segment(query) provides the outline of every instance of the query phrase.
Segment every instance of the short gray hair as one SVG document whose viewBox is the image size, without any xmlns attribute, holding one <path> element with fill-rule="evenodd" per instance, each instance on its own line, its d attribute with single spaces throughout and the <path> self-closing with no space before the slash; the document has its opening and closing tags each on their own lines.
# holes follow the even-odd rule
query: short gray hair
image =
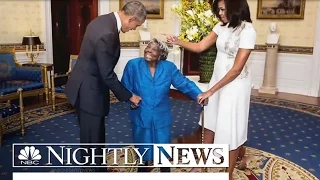
<svg viewBox="0 0 320 180">
<path fill-rule="evenodd" d="M 158 48 L 158 51 L 160 55 L 160 60 L 166 60 L 169 53 L 169 49 L 166 43 L 162 41 L 155 38 L 154 38 L 150 41 L 149 41 L 148 45 L 151 44 L 157 44 Z"/>
<path fill-rule="evenodd" d="M 123 6 L 121 10 L 127 15 L 136 17 L 140 22 L 142 22 L 146 19 L 147 13 L 147 11 L 144 5 L 139 1 L 130 1 Z"/>
</svg>

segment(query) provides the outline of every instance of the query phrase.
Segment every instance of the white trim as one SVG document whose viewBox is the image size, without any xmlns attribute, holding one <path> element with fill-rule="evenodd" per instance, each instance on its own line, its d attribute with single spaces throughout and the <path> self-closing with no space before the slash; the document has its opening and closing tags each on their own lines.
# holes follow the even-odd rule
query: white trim
<svg viewBox="0 0 320 180">
<path fill-rule="evenodd" d="M 46 50 L 46 63 L 53 63 L 53 49 L 52 30 L 52 26 L 51 7 L 51 0 L 48 0 L 44 1 L 44 17 L 43 24 L 44 26 L 43 30 L 45 33 L 44 35 L 45 41 L 44 45 Z M 110 0 L 99 0 L 98 5 L 98 10 L 99 15 L 109 13 L 110 6 L 109 1 Z"/>
<path fill-rule="evenodd" d="M 180 29 L 181 23 L 180 19 L 178 15 L 174 15 L 174 26 L 175 24 L 174 28 L 173 33 L 174 31 L 174 35 L 178 36 L 180 32 Z M 179 0 L 175 0 L 174 3 L 177 4 L 181 1 Z"/>
<path fill-rule="evenodd" d="M 277 78 L 277 87 L 280 92 L 295 94 L 305 95 L 307 96 L 310 91 L 309 84 L 309 80 L 312 78 L 310 73 L 309 64 L 313 59 L 313 55 L 283 53 L 279 53 L 278 61 Z M 259 89 L 262 84 L 263 80 L 263 76 L 265 63 L 266 52 L 254 52 L 250 55 L 248 64 L 251 72 L 253 87 L 255 89 Z M 139 49 L 135 48 L 129 49 L 122 49 L 120 57 L 118 62 L 115 68 L 115 72 L 120 80 L 121 79 L 124 68 L 127 63 L 129 59 L 135 58 L 139 56 Z M 201 90 L 206 90 L 209 84 L 198 83 L 199 76 L 186 76 L 197 84 Z M 170 48 L 170 52 L 168 58 L 171 61 L 176 64 L 177 67 L 179 67 L 179 63 L 175 61 L 174 55 L 175 57 L 174 49 Z"/>
<path fill-rule="evenodd" d="M 52 33 L 52 25 L 51 8 L 51 0 L 47 0 L 43 2 L 45 3 L 44 9 L 45 8 L 44 12 L 45 22 L 44 21 L 45 27 L 45 38 L 46 40 L 44 45 L 46 50 L 46 62 L 49 63 L 53 63 L 53 50 Z"/>
<path fill-rule="evenodd" d="M 173 33 L 176 37 L 177 36 L 181 33 L 180 32 L 181 21 L 179 16 L 175 14 L 174 17 L 173 22 L 174 20 L 174 24 Z M 181 51 L 180 50 L 179 54 L 175 54 L 174 59 L 174 61 L 179 69 L 180 69 L 181 73 L 183 70 L 183 53 L 185 52 Z M 174 0 L 175 5 L 176 4 L 180 3 L 180 0 Z"/>
<path fill-rule="evenodd" d="M 299 76 L 304 76 L 303 80 L 307 80 L 308 81 L 304 84 L 307 86 L 305 91 L 303 87 L 298 87 L 297 90 L 291 87 L 279 89 L 283 91 L 281 92 L 294 93 L 316 97 L 320 97 L 320 43 L 320 0 L 319 2 L 317 14 L 317 20 L 315 30 L 315 37 L 314 41 L 313 56 L 310 58 L 306 58 L 310 61 L 306 62 L 305 61 L 304 73 Z M 175 35 L 178 35 L 180 30 L 180 22 L 178 17 L 174 18 L 175 24 L 174 31 Z M 298 58 L 299 56 L 300 55 L 291 54 L 287 54 L 289 58 L 289 56 Z M 284 68 L 285 66 L 281 70 L 279 66 L 278 71 L 283 72 L 288 68 Z M 256 88 L 260 86 L 258 82 L 258 81 L 254 83 Z M 255 52 L 252 54 L 260 54 Z M 278 86 L 282 86 L 281 82 Z M 180 0 L 175 0 L 176 3 Z M 286 60 L 289 62 L 293 59 L 289 60 Z M 183 61 L 181 59 L 181 66 Z M 307 55 L 303 57 L 308 57 Z M 260 70 L 263 72 L 263 69 Z"/>
<path fill-rule="evenodd" d="M 175 16 L 174 20 L 175 26 L 174 31 L 174 35 L 178 36 L 180 33 L 180 29 L 181 21 L 179 17 L 177 16 Z"/>
<path fill-rule="evenodd" d="M 109 0 L 99 0 L 98 3 L 98 15 L 108 14 L 110 11 L 110 5 Z"/>
<path fill-rule="evenodd" d="M 313 59 L 311 63 L 310 62 L 310 67 L 312 74 L 312 75 L 309 82 L 310 86 L 309 85 L 310 89 L 309 95 L 311 96 L 320 97 L 320 55 L 320 2 L 318 7 L 317 14 L 317 18 L 315 30 L 315 35 L 313 53 Z"/>
<path fill-rule="evenodd" d="M 16 54 L 16 59 L 19 64 L 23 64 L 32 62 L 31 61 L 30 58 L 27 57 L 25 52 L 18 52 L 14 53 Z M 44 51 L 40 51 L 38 56 L 35 60 L 35 62 L 40 63 L 48 63 L 47 60 L 47 53 Z"/>
</svg>

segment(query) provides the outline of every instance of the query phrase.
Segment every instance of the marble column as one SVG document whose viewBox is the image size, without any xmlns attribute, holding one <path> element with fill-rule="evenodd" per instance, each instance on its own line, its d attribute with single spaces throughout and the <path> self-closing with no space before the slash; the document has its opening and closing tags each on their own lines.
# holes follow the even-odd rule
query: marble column
<svg viewBox="0 0 320 180">
<path fill-rule="evenodd" d="M 268 94 L 272 94 L 275 95 L 278 91 L 278 90 L 276 86 L 277 72 L 278 52 L 279 44 L 266 44 L 267 46 L 266 52 L 266 56 L 264 72 L 263 84 L 262 85 L 258 91 L 260 93 Z"/>
</svg>

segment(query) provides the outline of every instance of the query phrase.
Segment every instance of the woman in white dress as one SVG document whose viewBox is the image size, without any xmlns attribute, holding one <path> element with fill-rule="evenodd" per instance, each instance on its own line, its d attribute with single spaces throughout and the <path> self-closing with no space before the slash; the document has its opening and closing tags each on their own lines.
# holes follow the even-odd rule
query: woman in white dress
<svg viewBox="0 0 320 180">
<path fill-rule="evenodd" d="M 232 173 L 240 153 L 243 154 L 243 145 L 247 140 L 248 122 L 250 99 L 252 85 L 250 73 L 246 64 L 249 56 L 255 45 L 256 37 L 256 33 L 251 21 L 249 7 L 246 0 L 215 0 L 213 4 L 213 10 L 216 15 L 221 21 L 214 27 L 212 32 L 199 43 L 184 42 L 173 36 L 167 36 L 167 43 L 179 45 L 191 51 L 199 53 L 216 44 L 218 51 L 214 67 L 214 71 L 207 91 L 199 96 L 198 102 L 202 104 L 205 99 L 209 98 L 208 105 L 204 108 L 205 122 L 204 124 L 205 130 L 204 143 L 229 144 L 229 168 L 227 169 L 229 173 L 229 179 L 232 179 Z"/>
</svg>

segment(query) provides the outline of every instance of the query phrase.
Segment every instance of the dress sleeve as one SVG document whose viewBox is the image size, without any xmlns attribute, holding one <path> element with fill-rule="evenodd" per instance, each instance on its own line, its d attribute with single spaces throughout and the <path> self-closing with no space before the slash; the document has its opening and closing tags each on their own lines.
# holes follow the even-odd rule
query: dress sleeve
<svg viewBox="0 0 320 180">
<path fill-rule="evenodd" d="M 172 85 L 181 92 L 188 96 L 194 100 L 197 100 L 197 96 L 202 93 L 202 92 L 196 84 L 192 81 L 184 76 L 172 62 L 171 68 L 172 66 Z"/>
<path fill-rule="evenodd" d="M 219 21 L 214 27 L 212 30 L 214 32 L 218 35 L 219 35 L 219 32 L 221 28 L 221 24 Z"/>
<path fill-rule="evenodd" d="M 240 34 L 240 39 L 239 48 L 246 49 L 254 49 L 256 41 L 256 32 L 253 26 L 248 27 L 244 28 Z"/>
</svg>

